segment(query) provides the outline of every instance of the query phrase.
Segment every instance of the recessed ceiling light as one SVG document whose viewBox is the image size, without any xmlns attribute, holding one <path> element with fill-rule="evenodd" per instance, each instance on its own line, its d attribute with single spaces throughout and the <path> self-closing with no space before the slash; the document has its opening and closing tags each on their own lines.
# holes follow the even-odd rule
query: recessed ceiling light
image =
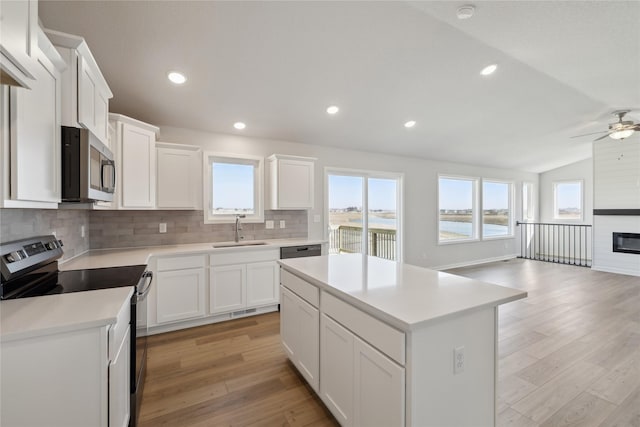
<svg viewBox="0 0 640 427">
<path fill-rule="evenodd" d="M 473 5 L 464 5 L 457 9 L 457 15 L 458 19 L 463 20 L 471 18 L 474 14 L 475 8 Z"/>
<path fill-rule="evenodd" d="M 481 74 L 481 75 L 486 76 L 493 74 L 497 69 L 497 64 L 491 64 L 482 69 Z"/>
<path fill-rule="evenodd" d="M 173 71 L 173 72 L 168 73 L 168 79 L 172 82 L 176 84 L 184 84 L 187 80 L 185 76 L 181 73 Z"/>
<path fill-rule="evenodd" d="M 339 109 L 340 108 L 334 105 L 333 106 L 329 106 L 326 110 L 327 113 L 331 115 L 338 113 Z"/>
<path fill-rule="evenodd" d="M 242 122 L 237 122 L 233 125 L 235 129 L 242 130 L 246 128 L 246 124 Z"/>
<path fill-rule="evenodd" d="M 408 121 L 403 125 L 407 128 L 411 128 L 415 126 L 416 125 L 416 121 L 412 120 Z"/>
</svg>

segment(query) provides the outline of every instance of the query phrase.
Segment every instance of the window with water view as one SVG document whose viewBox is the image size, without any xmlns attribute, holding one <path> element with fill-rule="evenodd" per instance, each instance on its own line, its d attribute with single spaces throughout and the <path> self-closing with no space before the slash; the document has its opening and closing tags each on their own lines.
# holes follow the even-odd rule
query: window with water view
<svg viewBox="0 0 640 427">
<path fill-rule="evenodd" d="M 445 242 L 463 240 L 471 240 L 477 238 L 475 213 L 476 197 L 477 179 L 470 178 L 439 177 L 439 242 Z"/>
<path fill-rule="evenodd" d="M 483 180 L 482 204 L 483 208 L 482 217 L 482 234 L 483 238 L 499 237 L 512 235 L 511 220 L 511 202 L 512 184 L 505 182 L 499 182 Z"/>
</svg>

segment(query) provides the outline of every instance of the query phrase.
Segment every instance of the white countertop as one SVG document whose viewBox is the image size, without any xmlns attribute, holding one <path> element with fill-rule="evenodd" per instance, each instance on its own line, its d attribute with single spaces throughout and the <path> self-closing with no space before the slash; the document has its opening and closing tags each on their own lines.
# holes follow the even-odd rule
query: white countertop
<svg viewBox="0 0 640 427">
<path fill-rule="evenodd" d="M 125 304 L 129 304 L 134 287 L 115 288 L 35 297 L 0 301 L 0 342 L 4 342 L 83 329 L 103 326 L 116 323 L 118 315 Z"/>
<path fill-rule="evenodd" d="M 175 255 L 193 253 L 221 253 L 252 250 L 265 250 L 290 246 L 326 243 L 326 240 L 292 239 L 272 239 L 270 240 L 261 240 L 265 245 L 226 247 L 213 248 L 213 245 L 225 245 L 233 242 L 217 242 L 145 247 L 91 250 L 81 255 L 60 263 L 58 268 L 62 271 L 95 268 L 101 268 L 134 265 L 147 265 L 151 256 Z"/>
<path fill-rule="evenodd" d="M 342 254 L 337 255 L 279 260 L 282 267 L 339 298 L 404 331 L 415 329 L 437 320 L 485 307 L 495 306 L 526 297 L 527 292 L 411 265 L 398 263 L 375 257 L 368 257 L 358 254 Z"/>
</svg>

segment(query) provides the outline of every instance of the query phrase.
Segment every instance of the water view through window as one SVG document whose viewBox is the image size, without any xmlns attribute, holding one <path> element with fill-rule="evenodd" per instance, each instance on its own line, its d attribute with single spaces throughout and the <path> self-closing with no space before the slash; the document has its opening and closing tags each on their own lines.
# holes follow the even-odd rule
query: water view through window
<svg viewBox="0 0 640 427">
<path fill-rule="evenodd" d="M 399 180 L 393 179 L 368 177 L 364 176 L 329 174 L 328 179 L 330 253 L 363 253 L 388 259 L 396 259 L 396 235 L 398 228 L 397 189 Z M 366 225 L 364 220 L 366 211 Z M 365 194 L 365 183 L 367 190 Z"/>
<path fill-rule="evenodd" d="M 474 210 L 476 181 L 472 179 L 447 178 L 439 177 L 439 241 L 445 241 L 462 240 L 475 238 L 475 225 L 474 221 L 475 215 Z"/>
</svg>

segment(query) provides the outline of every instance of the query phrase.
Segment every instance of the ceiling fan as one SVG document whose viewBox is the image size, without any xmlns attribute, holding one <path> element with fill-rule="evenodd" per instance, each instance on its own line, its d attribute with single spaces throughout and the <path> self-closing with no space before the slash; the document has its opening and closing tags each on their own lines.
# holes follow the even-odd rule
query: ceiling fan
<svg viewBox="0 0 640 427">
<path fill-rule="evenodd" d="M 580 135 L 571 137 L 574 138 L 604 133 L 606 134 L 595 139 L 594 142 L 609 137 L 616 140 L 622 140 L 631 136 L 636 131 L 640 131 L 640 123 L 635 123 L 630 120 L 623 120 L 624 116 L 631 110 L 620 110 L 612 112 L 612 115 L 617 116 L 619 121 L 609 124 L 609 128 L 607 131 L 603 131 Z"/>
</svg>

